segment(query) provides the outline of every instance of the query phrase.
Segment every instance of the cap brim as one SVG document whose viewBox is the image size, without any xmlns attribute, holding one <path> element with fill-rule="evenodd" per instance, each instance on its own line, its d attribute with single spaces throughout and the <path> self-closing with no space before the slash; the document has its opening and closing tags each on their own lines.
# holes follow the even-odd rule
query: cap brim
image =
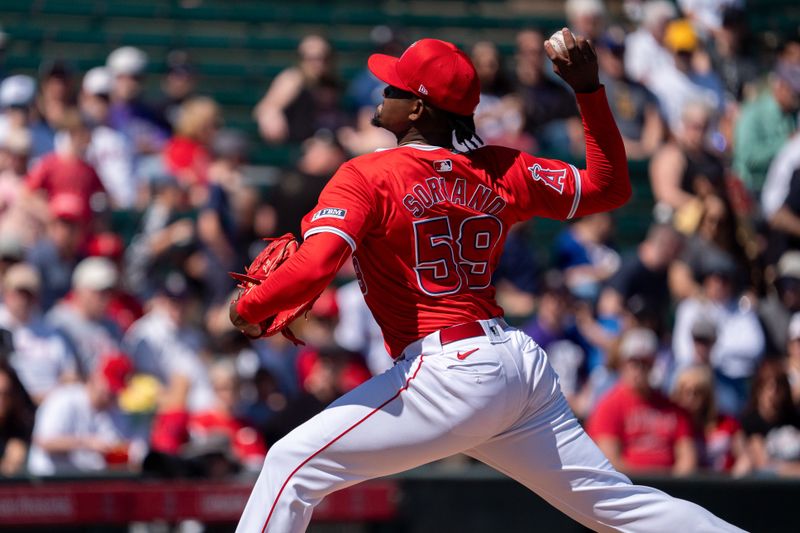
<svg viewBox="0 0 800 533">
<path fill-rule="evenodd" d="M 8 288 L 19 291 L 24 291 L 30 294 L 34 295 L 38 295 L 40 291 L 40 286 L 31 284 L 27 284 L 23 283 L 24 284 L 18 284 L 9 286 Z"/>
<path fill-rule="evenodd" d="M 399 58 L 383 54 L 372 54 L 368 60 L 368 68 L 378 79 L 390 85 L 408 91 L 412 90 L 402 81 L 397 73 L 397 65 Z"/>
</svg>

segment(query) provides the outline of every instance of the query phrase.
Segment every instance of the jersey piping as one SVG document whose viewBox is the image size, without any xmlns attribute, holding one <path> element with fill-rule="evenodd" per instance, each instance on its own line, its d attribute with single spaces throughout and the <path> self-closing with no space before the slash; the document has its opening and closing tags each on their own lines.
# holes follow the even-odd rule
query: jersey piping
<svg viewBox="0 0 800 533">
<path fill-rule="evenodd" d="M 575 166 L 570 164 L 570 167 L 573 173 L 574 178 L 575 182 L 575 193 L 572 206 L 570 211 L 567 217 L 568 220 L 573 218 L 578 208 L 580 202 L 581 196 L 581 179 L 580 174 L 578 170 Z"/>
<path fill-rule="evenodd" d="M 428 145 L 413 143 L 408 144 L 400 145 L 395 147 L 385 148 L 379 148 L 374 151 L 376 152 L 380 152 L 402 148 L 411 148 L 426 151 L 432 151 L 440 149 L 451 150 L 448 148 L 438 146 Z"/>
<path fill-rule="evenodd" d="M 356 250 L 356 244 L 354 239 L 349 235 L 340 229 L 330 226 L 319 226 L 308 230 L 303 236 L 304 240 L 311 236 L 315 234 L 326 232 L 331 233 L 337 235 L 347 242 L 351 249 L 354 254 Z"/>
</svg>

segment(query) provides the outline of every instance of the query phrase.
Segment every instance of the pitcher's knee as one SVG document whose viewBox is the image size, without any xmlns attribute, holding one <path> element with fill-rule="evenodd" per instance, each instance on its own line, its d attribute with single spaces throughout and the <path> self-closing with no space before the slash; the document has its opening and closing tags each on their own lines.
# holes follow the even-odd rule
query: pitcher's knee
<svg viewBox="0 0 800 533">
<path fill-rule="evenodd" d="M 268 449 L 265 459 L 263 468 L 270 477 L 273 483 L 278 481 L 278 477 L 288 477 L 308 456 L 303 457 L 299 451 L 298 443 L 295 442 L 288 436 L 279 440 Z"/>
<path fill-rule="evenodd" d="M 321 498 L 326 492 L 321 482 L 325 475 L 319 469 L 319 462 L 315 460 L 315 451 L 306 450 L 291 434 L 276 442 L 269 450 L 265 459 L 264 468 L 269 484 L 284 498 L 288 500 L 300 500 L 304 502 L 314 502 Z"/>
</svg>

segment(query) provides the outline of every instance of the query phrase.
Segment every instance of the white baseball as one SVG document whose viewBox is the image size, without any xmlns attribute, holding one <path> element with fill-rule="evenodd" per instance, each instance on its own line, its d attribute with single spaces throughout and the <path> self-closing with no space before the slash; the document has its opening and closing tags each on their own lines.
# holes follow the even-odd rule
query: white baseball
<svg viewBox="0 0 800 533">
<path fill-rule="evenodd" d="M 560 55 L 564 57 L 568 57 L 568 53 L 563 34 L 561 30 L 560 30 L 551 35 L 549 39 L 551 45 L 556 52 Z M 574 40 L 574 33 L 573 38 Z"/>
</svg>

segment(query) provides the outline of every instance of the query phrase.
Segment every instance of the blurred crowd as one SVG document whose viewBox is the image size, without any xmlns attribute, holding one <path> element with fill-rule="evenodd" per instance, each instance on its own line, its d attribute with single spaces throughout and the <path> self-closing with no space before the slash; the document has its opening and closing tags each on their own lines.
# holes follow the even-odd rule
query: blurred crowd
<svg viewBox="0 0 800 533">
<path fill-rule="evenodd" d="M 338 397 L 392 364 L 348 264 L 293 330 L 307 344 L 297 347 L 282 336 L 250 341 L 228 324 L 228 306 L 235 289 L 227 271 L 240 270 L 264 245 L 263 238 L 294 232 L 337 167 L 349 158 L 393 145 L 394 138 L 370 124 L 384 86 L 365 69 L 347 81 L 338 75 L 333 46 L 319 34 L 301 40 L 296 63 L 275 77 L 252 112 L 259 139 L 226 127 L 221 106 L 203 92 L 202 74 L 183 50 L 166 56 L 167 72 L 154 78 L 146 52 L 127 46 L 112 50 L 105 64 L 79 73 L 65 60 L 43 62 L 36 77 L 2 71 L 0 93 L 0 475 L 63 475 L 119 470 L 155 475 L 216 477 L 257 470 L 269 446 Z M 742 0 L 625 1 L 623 13 L 612 15 L 602 0 L 567 0 L 567 25 L 595 43 L 604 86 L 631 160 L 646 167 L 652 195 L 652 223 L 643 242 L 619 249 L 614 214 L 597 214 L 566 224 L 551 243 L 534 242 L 531 223 L 513 229 L 496 276 L 497 296 L 509 318 L 545 348 L 574 410 L 614 465 L 625 472 L 800 475 L 800 35 L 751 35 Z M 574 96 L 553 74 L 542 45 L 548 34 L 532 28 L 517 32 L 513 58 L 489 41 L 472 42 L 469 50 L 483 85 L 475 122 L 483 141 L 579 161 L 583 156 L 583 131 Z M 265 144 L 300 148 L 297 160 L 283 168 L 258 167 L 248 157 Z M 401 31 L 380 27 L 372 31 L 377 51 L 397 55 L 406 47 Z"/>
</svg>

